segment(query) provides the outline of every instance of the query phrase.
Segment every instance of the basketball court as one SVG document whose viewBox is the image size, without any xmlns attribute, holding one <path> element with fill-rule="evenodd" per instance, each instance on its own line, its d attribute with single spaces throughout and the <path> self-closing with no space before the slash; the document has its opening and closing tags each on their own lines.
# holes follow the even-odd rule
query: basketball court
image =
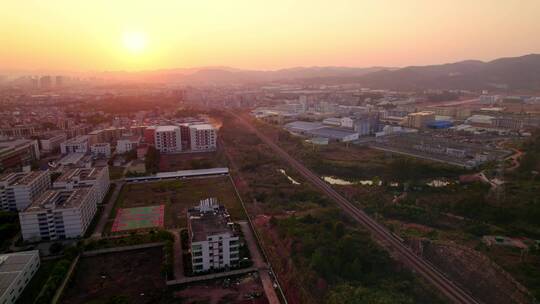
<svg viewBox="0 0 540 304">
<path fill-rule="evenodd" d="M 150 206 L 130 208 L 119 208 L 111 229 L 112 232 L 150 228 L 157 227 L 164 227 L 164 217 L 165 205 L 160 205 L 156 206 Z"/>
</svg>

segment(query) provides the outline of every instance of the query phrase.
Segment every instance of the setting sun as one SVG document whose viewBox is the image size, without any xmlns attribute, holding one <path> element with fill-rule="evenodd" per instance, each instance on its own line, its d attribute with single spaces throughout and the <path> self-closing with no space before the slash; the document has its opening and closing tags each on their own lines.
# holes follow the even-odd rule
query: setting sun
<svg viewBox="0 0 540 304">
<path fill-rule="evenodd" d="M 147 40 L 145 34 L 138 32 L 132 32 L 128 33 L 123 34 L 123 41 L 124 47 L 128 50 L 133 53 L 138 53 L 142 52 L 145 48 L 147 43 Z"/>
</svg>

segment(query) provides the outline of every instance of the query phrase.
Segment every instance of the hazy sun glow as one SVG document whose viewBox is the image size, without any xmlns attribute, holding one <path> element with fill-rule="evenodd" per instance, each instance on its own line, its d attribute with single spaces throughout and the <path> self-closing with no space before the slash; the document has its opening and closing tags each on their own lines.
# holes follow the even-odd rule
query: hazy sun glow
<svg viewBox="0 0 540 304">
<path fill-rule="evenodd" d="M 83 1 L 61 0 L 39 1 L 13 1 L 3 0 L 0 12 L 0 70 L 10 69 L 131 70 L 224 65 L 241 68 L 260 69 L 272 69 L 299 66 L 325 65 L 354 66 L 397 66 L 430 64 L 468 59 L 492 59 L 503 56 L 514 56 L 540 52 L 540 0 L 325 0 L 237 0 L 223 1 L 201 0 L 196 1 L 180 0 L 103 0 Z"/>
<path fill-rule="evenodd" d="M 123 37 L 123 41 L 124 47 L 128 50 L 133 53 L 141 53 L 145 49 L 147 42 L 147 40 L 145 34 L 140 32 L 127 32 L 129 33 L 124 33 Z"/>
</svg>

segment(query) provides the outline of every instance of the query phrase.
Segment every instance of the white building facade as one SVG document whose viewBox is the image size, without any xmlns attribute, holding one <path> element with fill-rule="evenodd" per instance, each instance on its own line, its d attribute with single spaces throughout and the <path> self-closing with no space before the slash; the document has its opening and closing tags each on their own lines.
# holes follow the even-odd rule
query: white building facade
<svg viewBox="0 0 540 304">
<path fill-rule="evenodd" d="M 0 304 L 14 304 L 32 278 L 36 273 L 40 266 L 39 250 L 34 250 L 32 251 L 28 251 L 5 254 L 0 254 Z"/>
<path fill-rule="evenodd" d="M 111 147 L 109 143 L 98 143 L 91 146 L 91 152 L 94 157 L 104 156 L 108 158 L 109 157 L 111 156 Z"/>
<path fill-rule="evenodd" d="M 155 134 L 154 138 L 155 142 L 155 148 L 162 153 L 176 153 L 182 151 L 181 142 L 181 134 L 180 127 L 176 126 L 158 126 L 155 130 Z"/>
<path fill-rule="evenodd" d="M 57 151 L 60 147 L 61 143 L 65 142 L 67 139 L 67 137 L 65 133 L 56 133 L 58 134 L 53 134 L 39 140 L 40 142 L 41 150 L 45 153 L 49 153 Z"/>
<path fill-rule="evenodd" d="M 131 137 L 122 138 L 117 141 L 116 152 L 122 154 L 136 149 L 141 139 L 142 138 L 133 136 Z"/>
<path fill-rule="evenodd" d="M 108 167 L 95 167 L 91 168 L 77 168 L 68 170 L 55 180 L 52 186 L 55 189 L 67 189 L 85 187 L 90 187 L 97 195 L 97 203 L 100 204 L 106 196 L 110 186 L 110 180 Z"/>
<path fill-rule="evenodd" d="M 11 173 L 0 175 L 0 209 L 8 211 L 20 211 L 26 208 L 33 200 L 44 192 L 49 188 L 51 183 L 50 172 L 48 171 L 36 171 L 25 173 Z"/>
<path fill-rule="evenodd" d="M 97 192 L 93 191 L 91 187 L 82 187 L 84 188 L 53 190 L 47 190 L 23 211 L 19 213 L 19 217 L 23 240 L 31 242 L 57 240 L 82 237 L 89 226 L 96 212 L 98 199 Z"/>
<path fill-rule="evenodd" d="M 191 151 L 212 151 L 216 150 L 217 146 L 217 131 L 212 125 L 208 124 L 197 124 L 189 126 L 190 133 Z"/>
<path fill-rule="evenodd" d="M 199 206 L 188 210 L 188 227 L 192 259 L 192 268 L 194 272 L 204 272 L 233 267 L 237 266 L 239 261 L 239 236 L 234 230 L 233 225 L 227 212 L 223 206 L 218 205 L 215 199 L 202 200 Z"/>
<path fill-rule="evenodd" d="M 78 136 L 70 139 L 60 144 L 61 153 L 63 154 L 76 153 L 87 153 L 89 149 L 89 136 L 85 135 L 81 135 L 83 136 Z"/>
</svg>

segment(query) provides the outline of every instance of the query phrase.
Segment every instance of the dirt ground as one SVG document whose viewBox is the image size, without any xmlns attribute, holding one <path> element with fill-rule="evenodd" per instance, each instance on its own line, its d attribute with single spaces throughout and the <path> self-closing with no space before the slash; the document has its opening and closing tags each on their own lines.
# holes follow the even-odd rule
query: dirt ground
<svg viewBox="0 0 540 304">
<path fill-rule="evenodd" d="M 197 169 L 197 167 L 202 167 L 207 168 L 219 166 L 218 162 L 215 160 L 217 152 L 201 152 L 199 153 L 192 153 L 170 154 L 166 154 L 160 155 L 159 170 L 163 172 L 172 171 L 184 170 Z"/>
<path fill-rule="evenodd" d="M 240 303 L 249 303 L 264 304 L 268 303 L 264 296 L 264 292 L 259 279 L 255 274 L 249 274 L 238 278 L 230 280 L 228 285 L 224 280 L 218 280 L 189 286 L 184 289 L 174 293 L 174 297 L 186 304 L 205 303 L 209 304 Z"/>
<path fill-rule="evenodd" d="M 68 304 L 89 303 L 106 303 L 112 296 L 124 296 L 129 298 L 129 303 L 138 304 L 161 303 L 167 295 L 165 281 L 160 272 L 163 256 L 161 247 L 152 248 L 106 254 L 90 257 L 84 257 L 80 260 L 73 278 L 63 296 L 62 303 Z"/>
<path fill-rule="evenodd" d="M 217 198 L 220 204 L 225 206 L 235 221 L 245 219 L 245 215 L 234 189 L 233 185 L 228 177 L 214 177 L 210 178 L 199 178 L 143 183 L 137 183 L 125 185 L 114 209 L 158 205 L 165 204 L 165 228 L 177 228 L 186 227 L 187 222 L 186 215 L 187 209 L 192 207 L 198 204 L 200 200 L 212 197 Z M 116 210 L 112 213 L 116 215 Z"/>
</svg>

